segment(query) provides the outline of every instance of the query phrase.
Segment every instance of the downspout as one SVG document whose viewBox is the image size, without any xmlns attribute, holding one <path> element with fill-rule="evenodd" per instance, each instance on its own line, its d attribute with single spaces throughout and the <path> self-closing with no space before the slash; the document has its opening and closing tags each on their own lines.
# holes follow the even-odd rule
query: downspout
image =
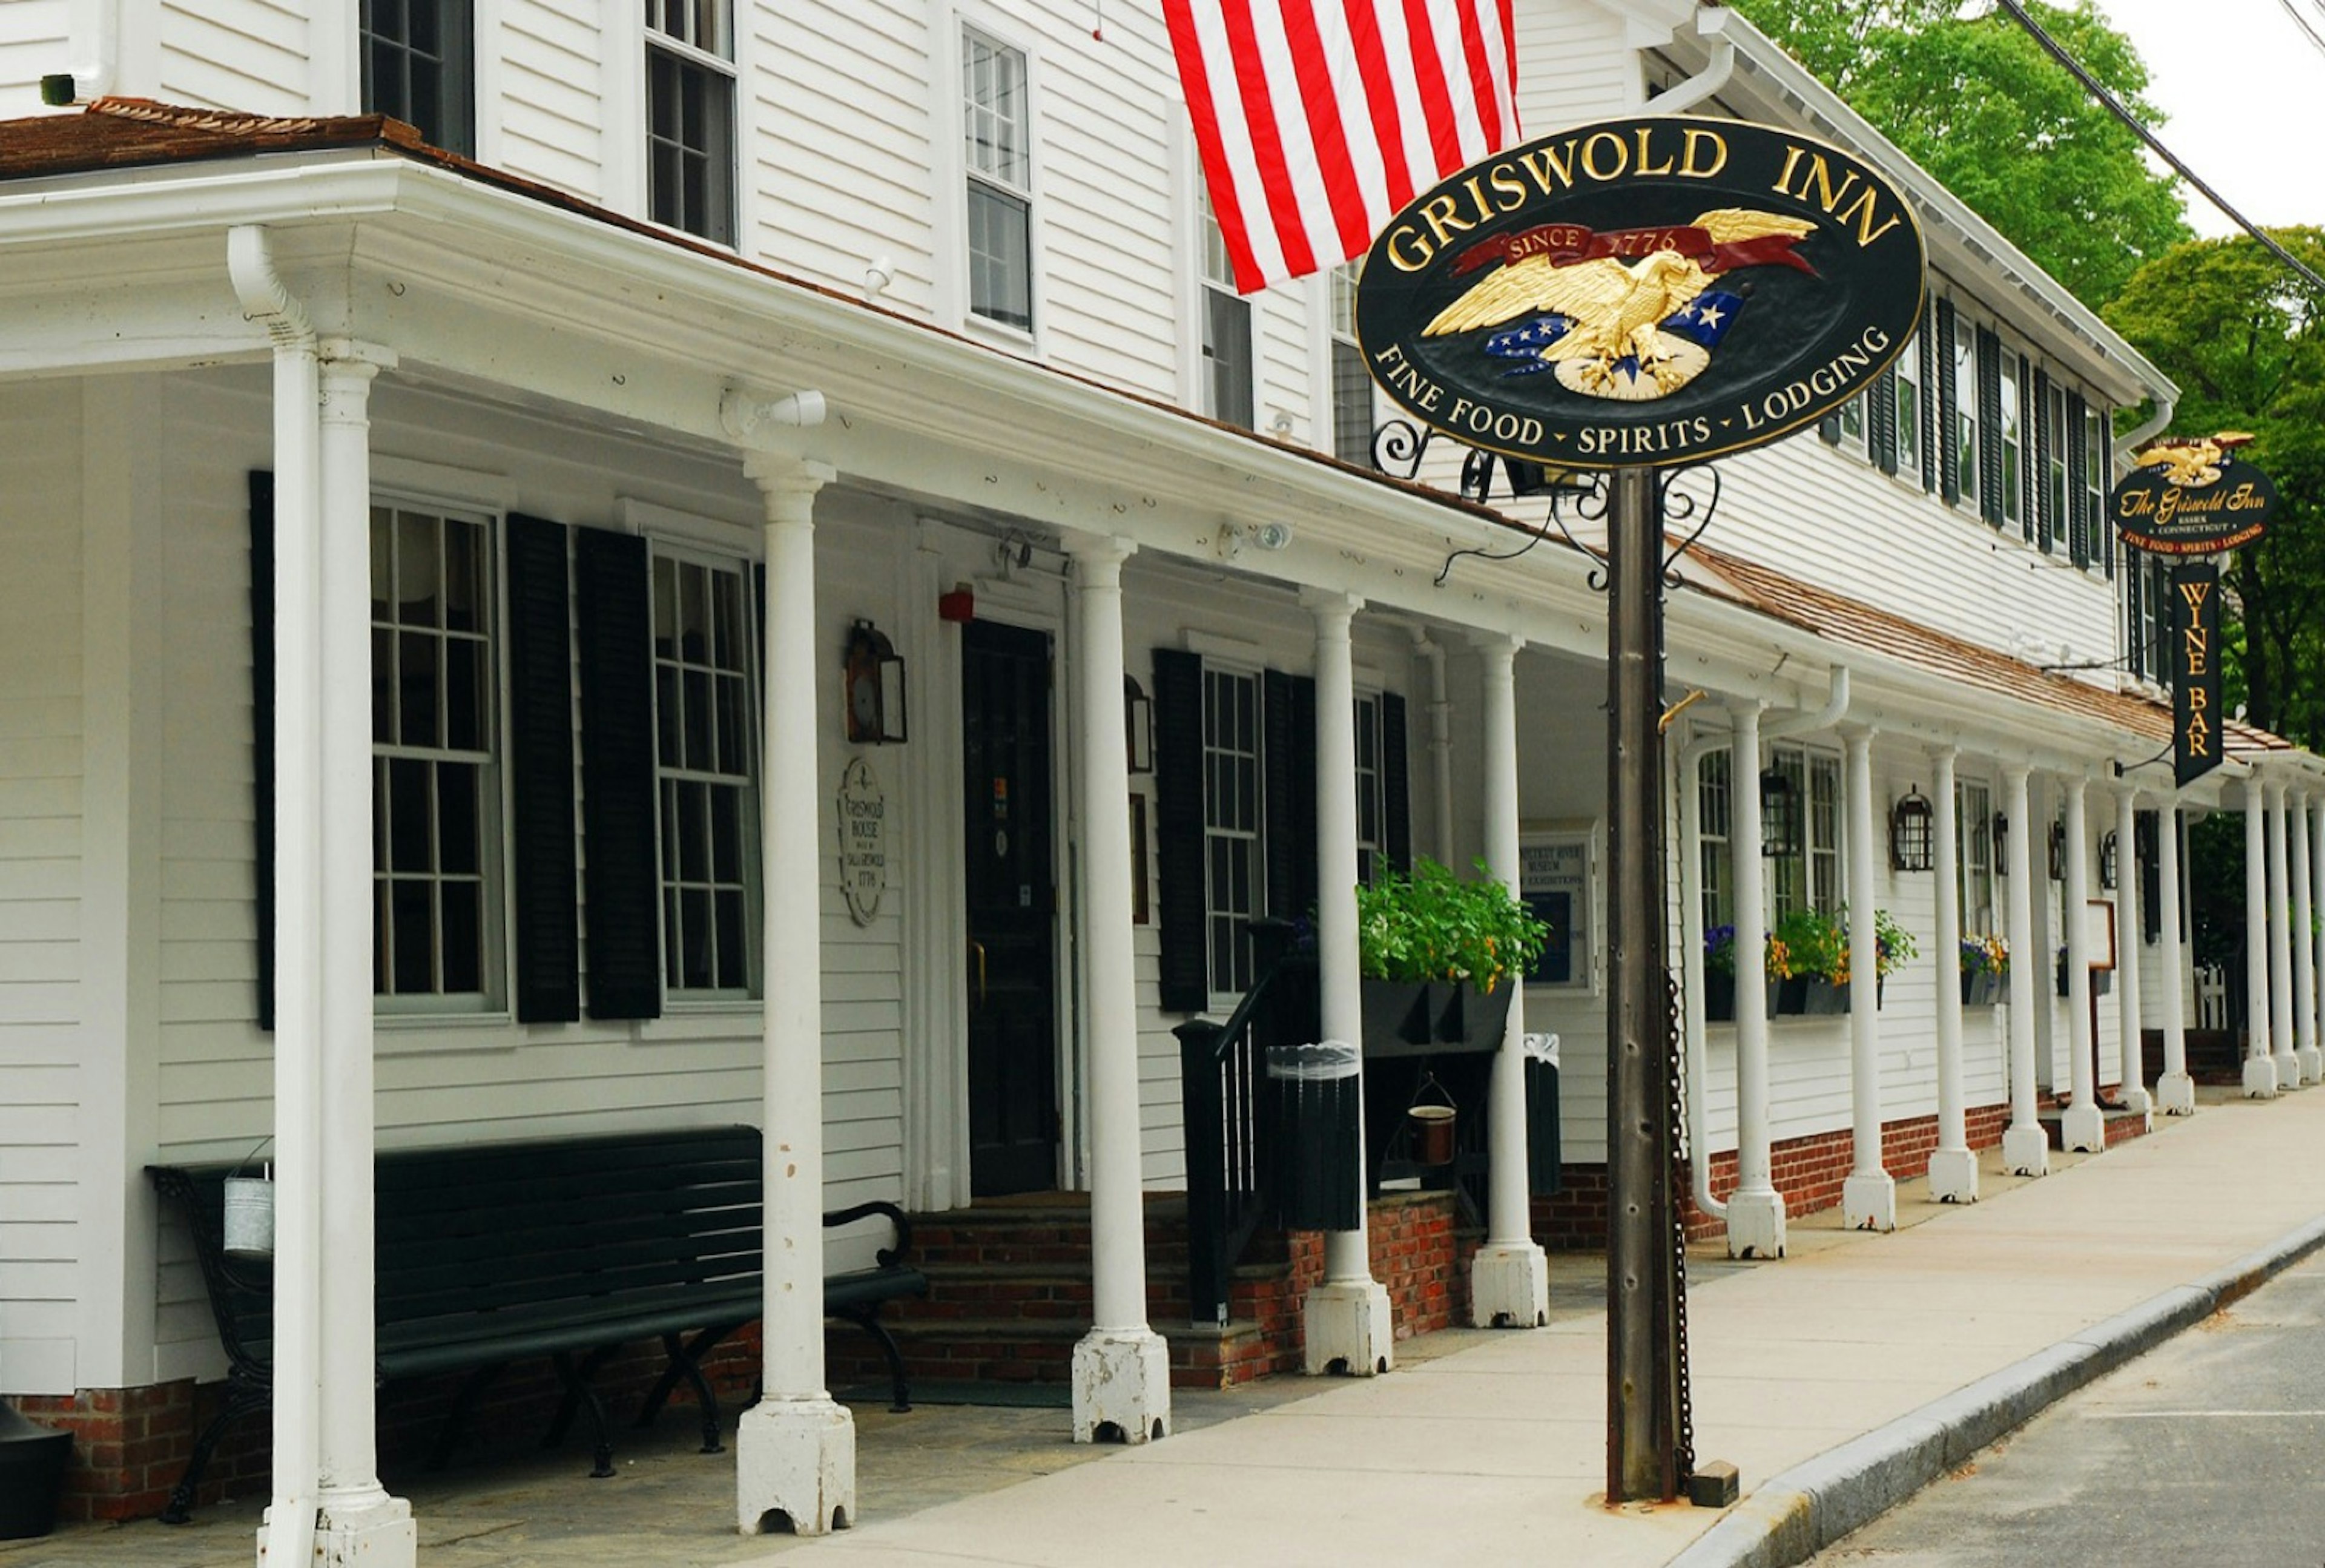
<svg viewBox="0 0 2325 1568">
<path fill-rule="evenodd" d="M 1639 112 L 1647 115 L 1673 115 L 1681 113 L 1711 97 L 1726 87 L 1733 74 L 1736 54 L 1734 42 L 1724 35 L 1729 12 L 1716 5 L 1698 10 L 1694 26 L 1699 36 L 1711 42 L 1711 53 L 1705 70 L 1673 85 L 1646 102 Z"/>
<path fill-rule="evenodd" d="M 70 57 L 74 100 L 92 100 L 117 90 L 122 23 L 122 0 L 78 0 L 72 27 L 74 45 Z"/>
<path fill-rule="evenodd" d="M 2155 413 L 2147 421 L 2117 441 L 2114 446 L 2114 456 L 2118 466 L 2130 464 L 2134 455 L 2142 445 L 2167 430 L 2176 413 L 2176 397 L 2158 392 Z"/>
<path fill-rule="evenodd" d="M 1431 757 L 1432 769 L 1435 855 L 1441 864 L 1453 866 L 1451 706 L 1447 692 L 1446 650 L 1416 626 L 1409 629 L 1414 651 L 1427 659 L 1430 668 Z"/>
<path fill-rule="evenodd" d="M 277 1319 L 272 1501 L 263 1530 L 267 1562 L 304 1564 L 313 1556 L 320 1493 L 321 1339 L 320 1155 L 320 1083 L 313 1048 L 320 1038 L 320 991 L 297 961 L 276 962 L 275 1090 Z M 279 645 L 305 650 L 317 640 L 320 427 L 319 351 L 313 324 L 274 270 L 266 228 L 245 224 L 228 230 L 228 275 L 247 320 L 264 326 L 273 345 L 274 628 Z M 277 718 L 292 717 L 292 749 L 278 728 L 276 780 L 296 766 L 304 788 L 276 789 L 276 931 L 305 932 L 320 914 L 318 798 L 313 728 L 322 704 L 314 670 L 300 661 L 276 660 Z M 283 876 L 285 866 L 305 875 L 300 883 Z M 286 612 L 306 617 L 302 626 L 288 625 Z M 292 703 L 281 695 L 295 682 Z"/>
<path fill-rule="evenodd" d="M 1708 1025 L 1703 1005 L 1704 970 L 1701 880 L 1700 799 L 1697 780 L 1700 762 L 1711 750 L 1731 743 L 1728 736 L 1716 733 L 1691 739 L 1681 754 L 1680 774 L 1682 854 L 1681 867 L 1682 983 L 1689 1092 L 1686 1097 L 1693 1198 L 1699 1209 L 1713 1219 L 1725 1220 L 1728 1206 L 1711 1195 L 1709 1160 L 1704 1156 L 1709 1133 L 1706 1086 L 1709 1073 Z M 1830 728 L 1846 715 L 1850 703 L 1850 675 L 1846 666 L 1834 667 L 1826 705 L 1812 713 L 1797 711 L 1763 721 L 1762 741 Z"/>
</svg>

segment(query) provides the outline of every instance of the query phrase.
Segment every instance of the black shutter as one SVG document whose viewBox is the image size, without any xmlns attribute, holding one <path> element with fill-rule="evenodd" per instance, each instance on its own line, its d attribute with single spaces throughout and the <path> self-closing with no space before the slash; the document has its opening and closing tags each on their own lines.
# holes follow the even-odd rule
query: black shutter
<svg viewBox="0 0 2325 1568">
<path fill-rule="evenodd" d="M 1384 693 L 1382 700 L 1382 768 L 1385 848 L 1393 868 L 1402 874 L 1409 874 L 1412 868 L 1406 700 L 1396 693 Z"/>
<path fill-rule="evenodd" d="M 1894 475 L 1898 472 L 1898 426 L 1896 404 L 1896 375 L 1893 367 L 1885 370 L 1874 381 L 1871 391 L 1868 425 L 1873 459 L 1885 474 Z"/>
<path fill-rule="evenodd" d="M 2126 618 L 2129 673 L 2135 677 L 2145 677 L 2147 645 L 2144 615 L 2143 574 L 2135 571 L 2128 574 L 2125 590 Z"/>
<path fill-rule="evenodd" d="M 1317 805 L 1318 795 L 1316 686 L 1311 677 L 1294 676 L 1290 679 L 1292 746 L 1291 753 L 1292 865 L 1294 878 L 1291 892 L 1292 919 L 1304 916 L 1317 905 L 1320 882 L 1320 857 Z"/>
<path fill-rule="evenodd" d="M 2091 516 L 2084 478 L 2089 453 L 2086 428 L 2086 404 L 2080 395 L 2069 391 L 2065 399 L 2066 496 L 2069 533 L 2078 565 L 2093 565 L 2098 554 L 2097 520 Z"/>
<path fill-rule="evenodd" d="M 2160 914 L 2161 888 L 2160 842 L 2160 814 L 2154 811 L 2142 811 L 2135 814 L 2135 845 L 2140 888 L 2142 940 L 2148 944 L 2160 942 L 2162 932 Z"/>
<path fill-rule="evenodd" d="M 582 772 L 587 859 L 584 880 L 588 918 L 588 1013 L 597 1019 L 652 1018 L 661 1013 L 660 914 L 648 546 L 643 537 L 584 528 L 575 541 L 582 728 Z"/>
<path fill-rule="evenodd" d="M 1159 1005 L 1165 1012 L 1200 1013 L 1209 1003 L 1206 942 L 1203 687 L 1201 659 L 1194 654 L 1159 648 L 1153 651 L 1157 868 L 1159 874 L 1158 932 L 1160 941 Z"/>
<path fill-rule="evenodd" d="M 1298 846 L 1299 790 L 1293 762 L 1299 745 L 1291 675 L 1271 669 L 1263 672 L 1260 682 L 1263 806 L 1264 810 L 1262 855 L 1265 879 L 1264 907 L 1270 917 L 1290 921 L 1305 912 L 1299 901 Z M 1313 843 L 1313 728 L 1311 723 L 1308 741 L 1311 761 L 1309 840 Z"/>
<path fill-rule="evenodd" d="M 2030 389 L 2033 404 L 2032 485 L 2033 493 L 2031 513 L 2040 547 L 2046 552 L 2055 552 L 2062 533 L 2068 533 L 2070 551 L 2080 543 L 2066 526 L 2068 520 L 2059 515 L 2050 483 L 2051 461 L 2059 434 L 2052 427 L 2049 376 L 2038 370 L 2028 376 L 2026 362 L 2022 359 L 2020 385 Z"/>
<path fill-rule="evenodd" d="M 580 1016 L 573 757 L 569 533 L 564 524 L 512 513 L 506 522 L 511 777 L 517 810 L 511 820 L 515 923 L 514 1007 L 518 1022 L 570 1022 Z"/>
<path fill-rule="evenodd" d="M 1991 525 L 2000 528 L 2005 521 L 2002 491 L 2003 461 L 2002 451 L 2001 345 L 1996 335 L 1980 328 L 1975 332 L 1978 450 L 1977 459 L 1979 480 L 1981 514 Z"/>
<path fill-rule="evenodd" d="M 1917 413 L 1919 423 L 1922 486 L 1926 492 L 1936 489 L 1939 483 L 1939 456 L 1935 442 L 1937 424 L 1931 390 L 1937 385 L 1935 366 L 1937 354 L 1933 316 L 1925 319 L 1918 337 L 1917 353 L 1919 364 Z"/>
<path fill-rule="evenodd" d="M 256 932 L 256 1023 L 261 1031 L 275 1028 L 275 875 L 276 844 L 275 756 L 274 482 L 271 472 L 255 470 L 248 475 L 248 541 L 251 640 L 251 683 L 255 905 Z"/>
<path fill-rule="evenodd" d="M 1950 506 L 1960 501 L 1958 401 L 1956 358 L 1953 348 L 1957 326 L 1957 313 L 1951 300 L 1940 300 L 1935 310 L 1939 341 L 1936 346 L 1938 441 L 1936 445 L 1939 491 Z"/>
<path fill-rule="evenodd" d="M 2096 411 L 2097 421 L 2086 422 L 2087 435 L 2091 422 L 2095 422 L 2101 447 L 2097 455 L 2100 486 L 2096 495 L 2086 497 L 2093 515 L 2089 520 L 2093 549 L 2103 563 L 2107 579 L 2115 579 L 2119 549 L 2117 536 L 2106 503 L 2114 483 L 2111 441 L 2112 420 L 2105 408 L 2086 404 L 2086 416 Z M 2084 483 L 2084 474 L 2073 475 L 2072 483 Z"/>
</svg>

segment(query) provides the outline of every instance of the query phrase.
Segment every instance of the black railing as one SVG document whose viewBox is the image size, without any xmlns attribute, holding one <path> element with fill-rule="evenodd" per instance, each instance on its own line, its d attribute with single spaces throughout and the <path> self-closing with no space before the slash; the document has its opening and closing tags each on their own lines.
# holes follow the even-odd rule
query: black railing
<svg viewBox="0 0 2325 1568">
<path fill-rule="evenodd" d="M 1249 926 L 1256 979 L 1224 1024 L 1193 1018 L 1173 1029 L 1181 1046 L 1181 1086 L 1189 1215 L 1189 1311 L 1195 1323 L 1225 1325 L 1230 1317 L 1229 1284 L 1233 1268 L 1274 1202 L 1274 1150 L 1263 1123 L 1265 1047 L 1314 1040 L 1320 1025 L 1315 953 L 1297 943 L 1298 929 L 1288 922 L 1260 920 Z"/>
</svg>

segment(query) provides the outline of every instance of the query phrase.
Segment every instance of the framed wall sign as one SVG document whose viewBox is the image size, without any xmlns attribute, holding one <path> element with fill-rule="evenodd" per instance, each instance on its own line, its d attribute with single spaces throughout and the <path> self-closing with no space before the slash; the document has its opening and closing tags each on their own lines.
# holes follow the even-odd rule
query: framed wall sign
<svg viewBox="0 0 2325 1568">
<path fill-rule="evenodd" d="M 2115 970 L 2117 966 L 2117 935 L 2114 902 L 2110 899 L 2092 899 L 2088 901 L 2085 913 L 2084 944 L 2089 969 L 2096 971 Z"/>
<path fill-rule="evenodd" d="M 1596 823 L 1535 827 L 1521 831 L 1519 896 L 1531 911 L 1552 928 L 1541 957 L 1526 977 L 1528 984 L 1585 990 L 1596 988 L 1596 886 L 1598 834 Z"/>
</svg>

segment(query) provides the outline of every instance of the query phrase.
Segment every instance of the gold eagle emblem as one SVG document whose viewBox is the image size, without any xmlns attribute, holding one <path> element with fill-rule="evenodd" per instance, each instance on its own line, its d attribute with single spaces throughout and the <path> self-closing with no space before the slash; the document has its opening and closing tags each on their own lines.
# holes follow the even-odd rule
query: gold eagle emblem
<svg viewBox="0 0 2325 1568">
<path fill-rule="evenodd" d="M 2162 468 L 2167 484 L 2184 488 L 2202 488 L 2218 482 L 2223 475 L 2219 463 L 2228 451 L 2255 439 L 2250 432 L 2225 431 L 2208 438 L 2161 441 L 2143 451 L 2135 461 L 2138 467 Z"/>
<path fill-rule="evenodd" d="M 1709 352 L 1700 344 L 1661 329 L 1663 324 L 1690 307 L 1717 277 L 1738 266 L 1779 263 L 1813 272 L 1788 246 L 1814 231 L 1811 221 L 1754 209 L 1723 209 L 1705 212 L 1683 229 L 1673 232 L 1691 251 L 1663 244 L 1631 264 L 1619 255 L 1562 255 L 1543 250 L 1507 262 L 1438 314 L 1423 329 L 1423 337 L 1445 336 L 1500 325 L 1531 313 L 1554 314 L 1571 323 L 1565 332 L 1534 350 L 1570 391 L 1632 402 L 1663 396 L 1687 384 L 1709 364 Z"/>
</svg>

